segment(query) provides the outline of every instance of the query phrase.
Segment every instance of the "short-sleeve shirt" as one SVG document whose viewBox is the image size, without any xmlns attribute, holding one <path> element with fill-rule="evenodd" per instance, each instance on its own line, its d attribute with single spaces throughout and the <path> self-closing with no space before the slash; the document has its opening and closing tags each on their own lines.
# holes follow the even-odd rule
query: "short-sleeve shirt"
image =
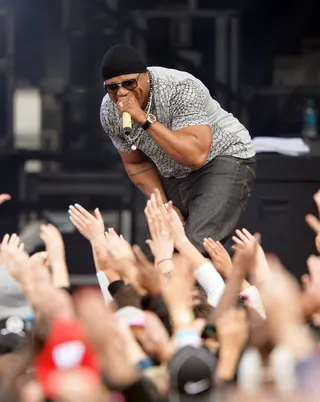
<svg viewBox="0 0 320 402">
<path fill-rule="evenodd" d="M 148 67 L 151 81 L 151 95 L 150 113 L 156 116 L 157 120 L 167 128 L 176 131 L 190 126 L 209 125 L 212 132 L 212 143 L 206 163 L 218 156 L 232 156 L 243 159 L 251 158 L 256 154 L 248 131 L 232 114 L 225 111 L 216 100 L 211 97 L 209 91 L 201 81 L 188 73 L 176 70 L 159 67 Z M 137 124 L 133 124 L 132 133 L 127 137 L 123 132 L 121 116 L 116 106 L 107 93 L 103 100 L 100 113 L 102 126 L 119 152 L 131 152 L 132 144 L 152 160 L 163 177 L 169 177 L 182 178 L 188 176 L 193 170 L 176 162 L 154 141 L 150 135 Z"/>
</svg>

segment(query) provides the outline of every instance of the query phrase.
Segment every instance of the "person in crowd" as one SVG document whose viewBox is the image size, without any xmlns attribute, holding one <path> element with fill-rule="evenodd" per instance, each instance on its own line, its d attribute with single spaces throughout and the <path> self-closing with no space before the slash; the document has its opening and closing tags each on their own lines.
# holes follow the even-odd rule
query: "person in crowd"
<svg viewBox="0 0 320 402">
<path fill-rule="evenodd" d="M 161 191 L 155 190 L 150 196 L 145 211 L 150 233 L 148 244 L 154 256 L 154 263 L 150 262 L 138 246 L 130 244 L 112 228 L 106 228 L 98 208 L 92 214 L 79 204 L 69 206 L 70 218 L 75 227 L 91 244 L 95 269 L 100 288 L 86 288 L 71 292 L 62 237 L 57 227 L 45 224 L 39 230 L 46 249 L 45 254 L 30 255 L 25 251 L 20 238 L 14 234 L 5 236 L 0 247 L 1 265 L 20 287 L 28 304 L 32 307 L 32 317 L 27 321 L 21 312 L 22 320 L 32 324 L 21 327 L 14 315 L 7 318 L 11 323 L 1 335 L 0 342 L 4 346 L 6 337 L 19 336 L 23 341 L 12 343 L 11 349 L 0 349 L 0 401 L 43 402 L 47 401 L 78 402 L 137 401 L 141 402 L 290 401 L 318 400 L 320 393 L 319 317 L 320 309 L 320 259 L 318 255 L 306 256 L 306 273 L 302 278 L 302 288 L 276 256 L 265 255 L 259 234 L 252 234 L 245 229 L 235 231 L 232 259 L 222 244 L 209 237 L 203 239 L 203 245 L 210 258 L 206 258 L 189 239 L 179 216 L 170 201 L 164 208 Z M 320 220 L 315 216 L 308 215 L 305 220 L 316 233 L 315 252 L 319 253 Z M 320 213 L 320 191 L 314 197 Z M 197 281 L 202 289 L 194 286 Z"/>
</svg>

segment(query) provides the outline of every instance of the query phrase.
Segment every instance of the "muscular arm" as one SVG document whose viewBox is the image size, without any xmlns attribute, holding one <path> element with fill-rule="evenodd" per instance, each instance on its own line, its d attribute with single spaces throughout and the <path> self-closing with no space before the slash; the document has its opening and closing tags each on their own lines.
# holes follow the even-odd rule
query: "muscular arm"
<svg viewBox="0 0 320 402">
<path fill-rule="evenodd" d="M 158 188 L 161 194 L 162 199 L 165 203 L 168 201 L 160 179 L 159 173 L 155 165 L 141 151 L 137 150 L 130 153 L 120 152 L 121 157 L 128 175 L 132 182 L 148 197 L 150 197 L 152 192 L 154 192 L 155 188 Z"/>
<path fill-rule="evenodd" d="M 196 170 L 202 167 L 206 161 L 212 144 L 212 134 L 207 113 L 208 91 L 202 86 L 191 79 L 186 79 L 174 85 L 170 98 L 170 104 L 169 108 L 171 117 L 171 124 L 169 129 L 159 122 L 152 124 L 147 131 L 154 141 L 174 160 L 180 164 Z"/>
<path fill-rule="evenodd" d="M 182 165 L 190 168 L 196 170 L 202 167 L 206 161 L 212 144 L 212 132 L 208 122 L 207 104 L 208 100 L 205 90 L 191 79 L 186 79 L 175 86 L 171 95 L 169 108 L 171 119 L 170 129 L 158 121 L 151 125 L 147 130 L 149 136 L 168 154 L 170 158 Z M 129 112 L 133 119 L 138 125 L 143 126 L 146 120 L 146 114 L 141 108 L 133 93 L 129 93 L 122 97 L 118 105 L 120 114 L 125 111 Z"/>
<path fill-rule="evenodd" d="M 157 121 L 148 128 L 148 133 L 159 146 L 175 161 L 180 164 L 196 170 L 202 167 L 207 160 L 212 141 L 212 134 L 209 125 L 193 126 L 176 131 L 172 131 Z"/>
</svg>

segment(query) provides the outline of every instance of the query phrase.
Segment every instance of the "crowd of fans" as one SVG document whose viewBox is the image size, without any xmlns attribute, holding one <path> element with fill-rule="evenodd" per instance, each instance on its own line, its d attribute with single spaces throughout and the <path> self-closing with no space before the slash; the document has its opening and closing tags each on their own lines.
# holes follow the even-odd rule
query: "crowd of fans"
<svg viewBox="0 0 320 402">
<path fill-rule="evenodd" d="M 274 255 L 265 255 L 259 234 L 251 234 L 245 229 L 237 230 L 233 238 L 232 259 L 222 244 L 208 237 L 202 241 L 210 259 L 199 253 L 186 237 L 183 224 L 171 204 L 164 205 L 157 189 L 145 208 L 150 234 L 149 245 L 155 261 L 150 262 L 138 246 L 132 246 L 112 228 L 106 229 L 98 208 L 92 214 L 78 204 L 69 207 L 70 220 L 78 231 L 90 242 L 100 288 L 85 288 L 71 292 L 62 234 L 52 224 L 43 224 L 39 232 L 46 250 L 29 256 L 17 234 L 5 235 L 1 243 L 0 294 L 0 401 L 40 402 L 44 401 L 79 402 L 135 401 L 142 402 L 179 401 L 183 402 L 228 401 L 292 401 L 315 400 L 320 394 L 320 358 L 319 353 L 320 329 L 320 257 L 313 255 L 306 260 L 306 273 L 301 279 L 301 286 Z M 317 217 L 308 214 L 306 221 L 316 234 L 315 249 L 320 253 L 320 222 Z M 314 197 L 320 213 L 320 191 Z M 0 202 L 6 201 L 9 197 L 4 195 Z"/>
</svg>

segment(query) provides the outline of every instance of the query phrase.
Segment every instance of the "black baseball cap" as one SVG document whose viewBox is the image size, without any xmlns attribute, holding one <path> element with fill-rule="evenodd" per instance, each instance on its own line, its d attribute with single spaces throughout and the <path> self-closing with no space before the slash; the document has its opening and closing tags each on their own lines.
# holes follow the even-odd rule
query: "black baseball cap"
<svg viewBox="0 0 320 402">
<path fill-rule="evenodd" d="M 170 402 L 209 402 L 214 390 L 214 379 L 217 362 L 216 358 L 212 355 L 208 349 L 202 347 L 198 348 L 190 346 L 186 346 L 178 351 L 172 360 L 169 366 L 170 376 Z"/>
</svg>

